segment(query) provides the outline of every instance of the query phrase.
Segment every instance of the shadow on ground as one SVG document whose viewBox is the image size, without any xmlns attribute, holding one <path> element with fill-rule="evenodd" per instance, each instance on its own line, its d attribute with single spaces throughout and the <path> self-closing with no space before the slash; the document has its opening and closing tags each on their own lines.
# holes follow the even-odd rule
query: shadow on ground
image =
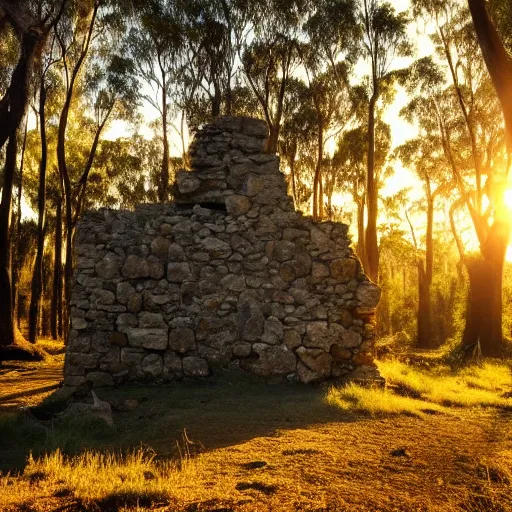
<svg viewBox="0 0 512 512">
<path fill-rule="evenodd" d="M 144 445 L 154 449 L 158 457 L 180 457 L 185 452 L 191 454 L 239 444 L 257 437 L 271 437 L 283 430 L 302 429 L 335 421 L 353 421 L 355 417 L 337 410 L 325 403 L 326 387 L 282 383 L 270 384 L 254 377 L 235 374 L 226 374 L 207 381 L 180 382 L 163 385 L 131 385 L 97 391 L 99 398 L 113 404 L 114 429 L 98 423 L 84 423 L 80 417 L 73 421 L 64 421 L 53 415 L 59 408 L 50 394 L 36 410 L 0 412 L 0 430 L 5 433 L 0 438 L 0 471 L 22 470 L 29 454 L 40 455 L 58 448 L 71 455 L 87 448 L 122 452 Z M 133 410 L 121 411 L 121 405 L 127 400 L 138 405 Z"/>
</svg>

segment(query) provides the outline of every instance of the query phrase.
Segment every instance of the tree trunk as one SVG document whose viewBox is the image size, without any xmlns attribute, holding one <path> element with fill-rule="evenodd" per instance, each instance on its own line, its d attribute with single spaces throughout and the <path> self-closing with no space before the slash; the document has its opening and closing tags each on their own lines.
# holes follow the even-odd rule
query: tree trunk
<svg viewBox="0 0 512 512">
<path fill-rule="evenodd" d="M 33 273 L 31 289 L 31 299 L 29 311 L 29 341 L 36 344 L 37 338 L 38 320 L 43 282 L 42 284 L 43 261 L 45 230 L 46 204 L 46 182 L 47 160 L 47 143 L 45 119 L 46 90 L 44 84 L 44 76 L 41 80 L 39 104 L 40 129 L 41 139 L 41 155 L 39 180 L 38 213 L 37 250 Z"/>
<path fill-rule="evenodd" d="M 294 207 L 297 208 L 297 199 L 296 186 L 295 165 L 295 158 L 293 158 L 290 162 L 290 168 L 292 183 L 292 191 Z"/>
<path fill-rule="evenodd" d="M 2 192 L 2 197 L 0 205 L 0 317 L 0 346 L 6 346 L 14 343 L 14 334 L 11 281 L 10 254 L 10 237 L 12 210 L 12 196 L 13 182 L 16 165 L 17 149 L 17 132 L 15 131 L 8 140 L 4 171 L 4 180 Z"/>
<path fill-rule="evenodd" d="M 505 222 L 495 221 L 491 229 L 483 251 L 485 256 L 466 257 L 465 264 L 468 272 L 470 285 L 466 315 L 466 323 L 463 338 L 463 345 L 466 357 L 470 358 L 480 352 L 483 357 L 500 357 L 502 349 L 502 272 L 511 228 Z"/>
<path fill-rule="evenodd" d="M 52 338 L 55 340 L 62 336 L 62 206 L 60 198 L 57 203 L 55 234 L 54 263 L 53 285 L 52 292 L 51 317 L 51 330 Z"/>
<path fill-rule="evenodd" d="M 316 221 L 320 220 L 320 211 L 319 202 L 321 199 L 319 196 L 320 191 L 320 187 L 321 167 L 323 155 L 323 131 L 321 126 L 319 126 L 317 143 L 318 147 L 317 161 L 314 178 L 313 187 L 313 220 Z"/>
<path fill-rule="evenodd" d="M 216 118 L 216 117 L 220 116 L 221 108 L 222 97 L 220 85 L 215 80 L 214 85 L 214 96 L 212 100 L 212 118 Z"/>
<path fill-rule="evenodd" d="M 319 220 L 323 220 L 325 216 L 324 213 L 324 192 L 322 174 L 320 174 L 319 179 Z"/>
<path fill-rule="evenodd" d="M 487 11 L 485 0 L 468 0 L 469 9 L 472 17 L 475 30 L 481 50 L 499 100 L 501 104 L 506 126 L 508 151 L 512 152 L 512 91 L 510 85 L 512 74 L 512 60 L 504 46 L 496 29 L 491 20 Z"/>
<path fill-rule="evenodd" d="M 432 195 L 430 191 L 430 183 L 427 181 L 427 218 L 426 241 L 426 248 L 425 267 L 422 260 L 418 262 L 418 285 L 419 297 L 417 317 L 417 346 L 420 348 L 433 348 L 432 334 L 431 297 L 431 288 L 433 269 L 433 222 L 434 204 Z"/>
<path fill-rule="evenodd" d="M 182 163 L 183 167 L 188 168 L 189 168 L 189 166 L 187 156 L 187 150 L 185 142 L 185 120 L 186 112 L 183 108 L 181 112 L 180 127 L 180 135 L 182 150 Z"/>
<path fill-rule="evenodd" d="M 66 199 L 65 231 L 66 235 L 65 261 L 64 266 L 64 305 L 63 312 L 64 334 L 64 341 L 67 346 L 69 338 L 70 320 L 71 283 L 72 285 L 73 271 L 73 247 L 74 231 L 72 215 L 71 200 Z"/>
<path fill-rule="evenodd" d="M 32 66 L 37 52 L 42 46 L 38 44 L 42 36 L 40 30 L 29 30 L 22 37 L 20 46 L 19 59 L 12 75 L 10 84 L 8 89 L 4 96 L 0 101 L 0 150 L 7 140 L 11 138 L 18 129 L 25 114 L 30 88 L 30 78 L 32 70 Z"/>
<path fill-rule="evenodd" d="M 271 154 L 276 154 L 278 151 L 278 146 L 280 129 L 280 125 L 274 124 L 269 126 L 269 137 L 266 144 L 266 153 Z"/>
<path fill-rule="evenodd" d="M 231 80 L 228 78 L 226 85 L 225 96 L 225 115 L 231 116 L 232 114 L 232 103 L 233 103 L 232 99 Z"/>
<path fill-rule="evenodd" d="M 168 127 L 168 116 L 166 90 L 166 82 L 164 78 L 162 93 L 162 119 L 163 141 L 163 154 L 161 172 L 158 190 L 158 198 L 161 203 L 168 201 L 169 197 L 169 156 Z"/>
<path fill-rule="evenodd" d="M 423 260 L 418 261 L 418 288 L 419 295 L 417 315 L 417 348 L 432 348 L 432 333 L 431 310 L 430 284 L 428 281 Z"/>
<path fill-rule="evenodd" d="M 356 250 L 357 255 L 362 263 L 365 261 L 365 238 L 364 219 L 365 197 L 364 195 L 360 199 L 357 204 L 357 224 L 358 240 Z"/>
<path fill-rule="evenodd" d="M 374 282 L 378 282 L 379 253 L 377 235 L 378 199 L 378 193 L 375 175 L 375 108 L 378 97 L 375 93 L 370 100 L 368 123 L 368 145 L 367 168 L 367 186 L 366 195 L 368 216 L 365 237 L 365 271 L 369 278 Z"/>
<path fill-rule="evenodd" d="M 12 245 L 15 250 L 16 257 L 13 261 L 12 268 L 12 293 L 13 315 L 16 320 L 17 327 L 20 328 L 21 322 L 21 317 L 19 309 L 19 291 L 18 280 L 21 262 L 19 261 L 20 257 L 20 249 L 19 244 L 21 237 L 21 212 L 23 173 L 26 147 L 28 128 L 28 116 L 26 116 L 23 144 L 21 155 L 21 159 L 19 171 L 18 202 L 18 210 L 16 233 L 16 243 Z"/>
</svg>

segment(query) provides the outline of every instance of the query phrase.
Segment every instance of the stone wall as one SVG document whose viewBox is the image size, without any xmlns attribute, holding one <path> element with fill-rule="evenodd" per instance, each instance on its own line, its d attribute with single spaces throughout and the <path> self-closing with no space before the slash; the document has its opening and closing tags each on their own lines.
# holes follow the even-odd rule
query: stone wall
<svg viewBox="0 0 512 512">
<path fill-rule="evenodd" d="M 66 356 L 65 385 L 78 386 L 87 381 L 96 386 L 109 385 L 126 380 L 176 380 L 185 377 L 206 377 L 221 368 L 238 368 L 263 376 L 281 376 L 306 383 L 328 379 L 379 378 L 371 359 L 373 340 L 373 316 L 381 291 L 366 278 L 350 246 L 346 225 L 328 222 L 317 223 L 295 211 L 276 156 L 263 153 L 267 133 L 264 121 L 245 118 L 222 118 L 198 132 L 190 149 L 192 171 L 178 173 L 175 189 L 176 204 L 139 206 L 134 212 L 105 210 L 87 212 L 78 226 L 76 241 L 76 269 L 72 300 L 70 341 Z"/>
</svg>

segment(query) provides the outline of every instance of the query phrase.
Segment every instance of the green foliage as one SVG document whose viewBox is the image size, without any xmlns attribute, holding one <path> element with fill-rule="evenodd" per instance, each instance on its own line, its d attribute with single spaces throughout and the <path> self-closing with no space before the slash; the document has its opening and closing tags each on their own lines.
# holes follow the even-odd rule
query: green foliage
<svg viewBox="0 0 512 512">
<path fill-rule="evenodd" d="M 154 139 L 149 141 L 138 135 L 128 138 L 122 138 L 112 141 L 106 140 L 101 143 L 89 180 L 88 205 L 93 206 L 106 206 L 132 209 L 137 204 L 156 200 L 156 172 L 161 156 L 160 140 Z"/>
</svg>

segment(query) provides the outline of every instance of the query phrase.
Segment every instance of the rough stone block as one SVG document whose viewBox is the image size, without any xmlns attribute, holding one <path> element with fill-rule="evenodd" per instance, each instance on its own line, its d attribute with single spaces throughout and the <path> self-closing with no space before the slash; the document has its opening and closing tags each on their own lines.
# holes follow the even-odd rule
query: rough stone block
<svg viewBox="0 0 512 512">
<path fill-rule="evenodd" d="M 173 351 L 169 350 L 164 353 L 163 361 L 164 361 L 162 377 L 166 380 L 178 380 L 182 378 L 183 374 L 183 367 L 181 358 Z"/>
<path fill-rule="evenodd" d="M 220 283 L 221 289 L 226 290 L 237 292 L 241 292 L 246 289 L 245 277 L 241 275 L 230 274 L 221 279 Z"/>
<path fill-rule="evenodd" d="M 212 259 L 225 259 L 229 257 L 233 252 L 231 246 L 226 242 L 217 238 L 213 237 L 207 237 L 202 242 L 202 248 L 207 251 L 210 255 Z"/>
<path fill-rule="evenodd" d="M 240 342 L 235 344 L 234 344 L 232 348 L 233 354 L 236 357 L 243 357 L 241 358 L 248 357 L 251 353 L 252 349 L 252 345 L 250 343 L 246 342 Z"/>
<path fill-rule="evenodd" d="M 158 377 L 162 375 L 163 369 L 163 359 L 160 355 L 153 353 L 147 355 L 142 359 L 141 366 L 142 370 L 144 373 L 153 377 Z"/>
<path fill-rule="evenodd" d="M 330 266 L 330 272 L 332 277 L 342 282 L 347 282 L 356 276 L 358 264 L 357 260 L 354 258 L 344 258 L 331 261 Z"/>
<path fill-rule="evenodd" d="M 210 371 L 208 362 L 206 360 L 199 357 L 184 357 L 182 362 L 183 364 L 183 372 L 185 376 L 194 377 L 202 377 L 200 378 L 208 377 Z"/>
<path fill-rule="evenodd" d="M 142 308 L 142 295 L 138 293 L 135 293 L 137 294 L 131 296 L 128 300 L 127 305 L 127 310 L 130 312 L 135 314 L 140 312 Z"/>
<path fill-rule="evenodd" d="M 299 347 L 296 352 L 302 363 L 315 373 L 320 377 L 328 377 L 331 372 L 331 366 L 333 359 L 330 354 L 321 349 L 309 349 L 305 347 Z"/>
<path fill-rule="evenodd" d="M 185 327 L 178 327 L 180 328 L 171 329 L 169 333 L 169 348 L 174 351 L 183 354 L 189 351 L 196 349 L 196 344 L 194 331 L 192 329 Z"/>
<path fill-rule="evenodd" d="M 193 279 L 193 276 L 190 270 L 189 264 L 185 262 L 181 263 L 169 263 L 167 269 L 167 278 L 169 282 L 179 283 L 183 283 L 185 281 L 189 281 Z"/>
<path fill-rule="evenodd" d="M 263 334 L 261 338 L 261 342 L 273 345 L 279 344 L 283 341 L 284 328 L 282 323 L 276 318 L 270 318 L 265 321 Z"/>
<path fill-rule="evenodd" d="M 363 282 L 358 286 L 356 293 L 356 299 L 360 302 L 362 306 L 370 308 L 375 308 L 378 304 L 380 299 L 381 291 L 379 287 L 372 283 L 368 282 Z"/>
<path fill-rule="evenodd" d="M 100 387 L 109 387 L 114 385 L 113 377 L 110 373 L 104 372 L 88 372 L 86 376 L 86 381 L 91 383 L 93 387 L 97 388 Z"/>
<path fill-rule="evenodd" d="M 302 337 L 299 332 L 294 329 L 289 329 L 284 331 L 283 338 L 283 343 L 291 350 L 293 350 L 300 346 L 302 342 Z"/>
<path fill-rule="evenodd" d="M 140 313 L 138 317 L 139 321 L 139 327 L 144 328 L 166 328 L 167 326 L 166 322 L 165 322 L 161 313 L 153 313 L 144 311 Z"/>
<path fill-rule="evenodd" d="M 235 218 L 246 213 L 250 210 L 252 206 L 252 202 L 248 197 L 241 195 L 233 195 L 226 197 L 225 202 L 226 208 L 229 214 L 233 215 Z"/>
<path fill-rule="evenodd" d="M 126 305 L 131 297 L 137 293 L 136 290 L 132 287 L 130 283 L 125 282 L 117 283 L 116 293 L 117 301 L 122 304 Z"/>
<path fill-rule="evenodd" d="M 137 256 L 132 254 L 126 260 L 121 270 L 123 276 L 128 279 L 136 279 L 148 277 L 149 275 L 148 263 L 145 258 L 141 258 Z"/>
<path fill-rule="evenodd" d="M 126 328 L 125 333 L 127 334 L 129 346 L 137 348 L 141 347 L 154 350 L 166 350 L 168 343 L 168 330 L 160 328 Z"/>
<path fill-rule="evenodd" d="M 286 375 L 292 373 L 296 370 L 296 358 L 293 352 L 289 350 L 287 346 L 281 345 L 276 346 L 262 343 L 254 343 L 252 348 L 254 353 L 258 356 L 256 360 L 251 358 L 243 361 L 243 365 L 255 374 L 263 376 L 280 375 Z"/>
<path fill-rule="evenodd" d="M 103 279 L 108 280 L 119 276 L 119 271 L 121 267 L 121 260 L 119 256 L 111 252 L 107 252 L 103 258 L 96 264 L 95 269 L 96 275 Z"/>
</svg>

